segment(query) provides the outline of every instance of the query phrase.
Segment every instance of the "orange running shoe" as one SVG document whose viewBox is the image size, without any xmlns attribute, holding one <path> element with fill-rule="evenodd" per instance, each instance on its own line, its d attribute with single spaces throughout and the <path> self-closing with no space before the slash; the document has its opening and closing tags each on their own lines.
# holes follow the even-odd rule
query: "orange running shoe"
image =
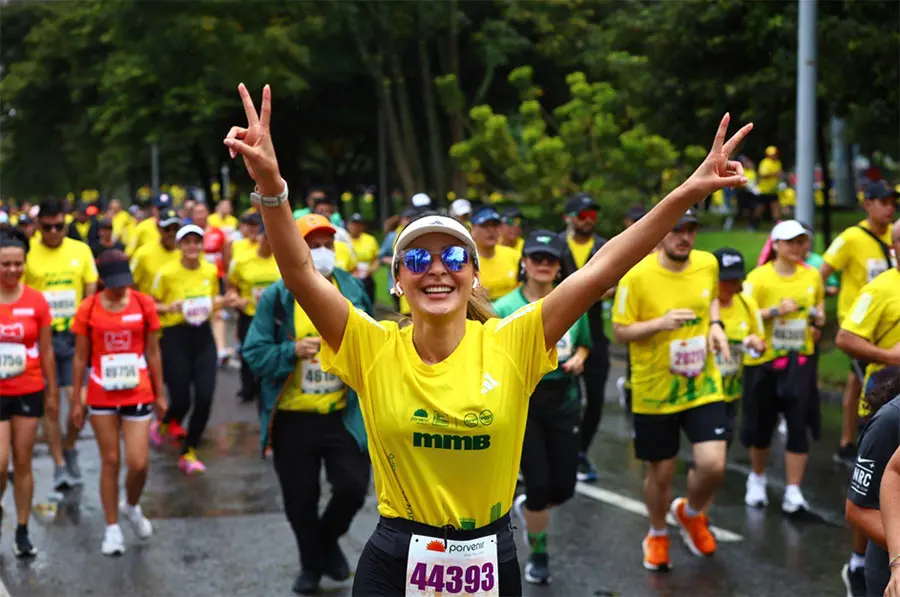
<svg viewBox="0 0 900 597">
<path fill-rule="evenodd" d="M 704 513 L 691 517 L 686 514 L 687 499 L 682 497 L 674 499 L 669 509 L 681 528 L 681 535 L 687 547 L 697 556 L 710 556 L 715 553 L 717 545 L 716 540 L 709 528 L 708 516 Z"/>
<path fill-rule="evenodd" d="M 647 569 L 653 571 L 666 571 L 670 570 L 669 551 L 670 541 L 668 535 L 658 536 L 654 536 L 648 533 L 642 542 L 643 558 L 643 566 Z"/>
</svg>

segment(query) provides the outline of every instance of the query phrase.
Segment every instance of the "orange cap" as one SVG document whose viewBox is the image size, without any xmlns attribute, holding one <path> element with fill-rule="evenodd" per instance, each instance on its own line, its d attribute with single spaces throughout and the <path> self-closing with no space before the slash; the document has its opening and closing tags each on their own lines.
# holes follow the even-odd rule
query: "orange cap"
<svg viewBox="0 0 900 597">
<path fill-rule="evenodd" d="M 92 216 L 97 215 L 98 211 L 99 211 L 97 207 L 93 205 L 86 207 L 86 213 L 88 216 Z"/>
<path fill-rule="evenodd" d="M 333 234 L 336 233 L 336 229 L 327 218 L 319 214 L 311 214 L 301 217 L 295 222 L 304 238 L 314 231 L 321 230 L 327 230 Z"/>
</svg>

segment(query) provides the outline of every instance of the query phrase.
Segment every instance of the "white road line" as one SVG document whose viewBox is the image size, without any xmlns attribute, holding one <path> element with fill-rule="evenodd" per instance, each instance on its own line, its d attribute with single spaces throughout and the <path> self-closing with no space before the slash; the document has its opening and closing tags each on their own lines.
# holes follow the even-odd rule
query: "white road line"
<svg viewBox="0 0 900 597">
<path fill-rule="evenodd" d="M 2 578 L 0 578 L 0 597 L 11 597 L 4 583 L 3 582 Z"/>
<path fill-rule="evenodd" d="M 579 481 L 576 486 L 576 492 L 587 497 L 648 518 L 649 514 L 644 503 L 626 496 Z M 718 541 L 730 543 L 743 541 L 744 537 L 736 533 L 713 526 L 709 527 Z M 672 514 L 667 514 L 667 523 L 673 526 L 678 526 Z"/>
</svg>

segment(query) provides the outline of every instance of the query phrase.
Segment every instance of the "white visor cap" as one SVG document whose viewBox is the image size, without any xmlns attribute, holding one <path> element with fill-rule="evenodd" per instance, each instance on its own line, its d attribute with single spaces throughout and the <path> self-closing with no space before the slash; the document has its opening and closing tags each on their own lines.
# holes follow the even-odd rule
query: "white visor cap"
<svg viewBox="0 0 900 597">
<path fill-rule="evenodd" d="M 771 239 L 774 241 L 787 241 L 802 236 L 809 236 L 809 233 L 801 223 L 796 220 L 785 220 L 775 225 L 771 233 Z"/>
<path fill-rule="evenodd" d="M 479 270 L 479 260 L 476 245 L 471 235 L 466 227 L 455 219 L 440 215 L 422 217 L 406 226 L 400 234 L 395 244 L 392 261 L 392 270 L 396 276 L 400 264 L 402 251 L 413 241 L 423 235 L 433 233 L 446 234 L 452 236 L 461 242 L 469 252 L 472 257 L 475 270 Z"/>
<path fill-rule="evenodd" d="M 450 208 L 450 215 L 458 217 L 465 215 L 471 215 L 472 211 L 471 205 L 469 201 L 465 199 L 457 199 L 451 203 Z"/>
<path fill-rule="evenodd" d="M 204 230 L 198 226 L 193 224 L 189 224 L 181 227 L 176 234 L 176 241 L 181 241 L 185 237 L 190 234 L 195 234 L 202 238 L 204 237 Z"/>
</svg>

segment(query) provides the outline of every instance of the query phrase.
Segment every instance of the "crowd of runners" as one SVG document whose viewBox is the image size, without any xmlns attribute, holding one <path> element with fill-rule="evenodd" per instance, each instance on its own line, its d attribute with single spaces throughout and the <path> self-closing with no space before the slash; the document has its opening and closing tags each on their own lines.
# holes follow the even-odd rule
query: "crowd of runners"
<svg viewBox="0 0 900 597">
<path fill-rule="evenodd" d="M 834 458 L 855 467 L 847 493 L 847 519 L 855 533 L 842 574 L 849 596 L 898 594 L 900 538 L 896 500 L 879 501 L 900 475 L 900 277 L 895 256 L 900 247 L 900 228 L 892 226 L 899 193 L 880 180 L 863 187 L 865 219 L 841 233 L 822 256 L 812 253 L 812 223 L 781 219 L 773 227 L 757 264 L 730 246 L 708 253 L 694 248 L 702 225 L 693 207 L 715 192 L 745 186 L 744 166 L 728 158 L 751 127 L 726 140 L 726 115 L 707 158 L 693 175 L 652 209 L 631 208 L 622 233 L 609 241 L 594 233 L 602 209 L 588 193 L 568 197 L 557 229 L 532 228 L 519 210 L 456 200 L 444 211 L 422 192 L 386 223 L 380 245 L 359 213 L 343 218 L 333 198 L 317 188 L 306 193 L 306 204 L 291 212 L 268 131 L 269 89 L 258 114 L 242 85 L 248 126 L 232 128 L 224 142 L 233 158 L 241 156 L 257 184 L 253 207 L 236 218 L 229 201 L 179 203 L 162 193 L 145 207 L 74 205 L 52 199 L 0 216 L 0 494 L 6 486 L 11 454 L 17 522 L 13 551 L 24 558 L 38 552 L 27 534 L 34 483 L 30 465 L 40 422 L 54 462 L 53 487 L 60 492 L 84 482 L 75 441 L 89 419 L 101 461 L 99 489 L 106 522 L 99 548 L 105 556 L 125 553 L 120 515 L 143 541 L 154 533 L 140 506 L 151 446 L 177 456 L 177 465 L 187 476 L 207 471 L 198 451 L 210 413 L 220 366 L 240 362 L 240 400 L 258 405 L 261 455 L 272 459 L 301 560 L 294 592 L 315 594 L 323 576 L 345 581 L 352 570 L 338 542 L 362 506 L 373 475 L 381 518 L 356 567 L 354 595 L 450 593 L 520 594 L 522 582 L 551 583 L 549 512 L 573 498 L 577 481 L 597 482 L 597 473 L 587 455 L 603 415 L 612 339 L 628 348 L 627 375 L 618 381 L 633 430 L 635 455 L 646 463 L 644 494 L 651 528 L 634 542 L 648 571 L 667 571 L 671 564 L 666 516 L 672 514 L 690 553 L 710 557 L 718 547 L 707 514 L 722 481 L 731 442 L 740 441 L 751 453 L 744 501 L 749 508 L 768 507 L 767 460 L 774 435 L 785 433 L 785 483 L 780 509 L 793 517 L 810 510 L 801 488 L 811 441 L 819 438 L 818 348 L 826 322 L 825 296 L 838 293 L 838 347 L 853 359 L 845 396 L 842 438 Z M 693 448 L 686 496 L 671 495 L 682 431 Z M 395 313 L 375 309 L 375 272 L 385 268 Z M 516 558 L 513 528 L 520 529 L 530 553 L 522 576 Z M 319 509 L 322 464 L 332 492 L 325 510 Z M 123 460 L 127 471 L 121 500 L 118 475 Z M 69 417 L 60 421 L 62 400 L 70 402 Z"/>
</svg>

